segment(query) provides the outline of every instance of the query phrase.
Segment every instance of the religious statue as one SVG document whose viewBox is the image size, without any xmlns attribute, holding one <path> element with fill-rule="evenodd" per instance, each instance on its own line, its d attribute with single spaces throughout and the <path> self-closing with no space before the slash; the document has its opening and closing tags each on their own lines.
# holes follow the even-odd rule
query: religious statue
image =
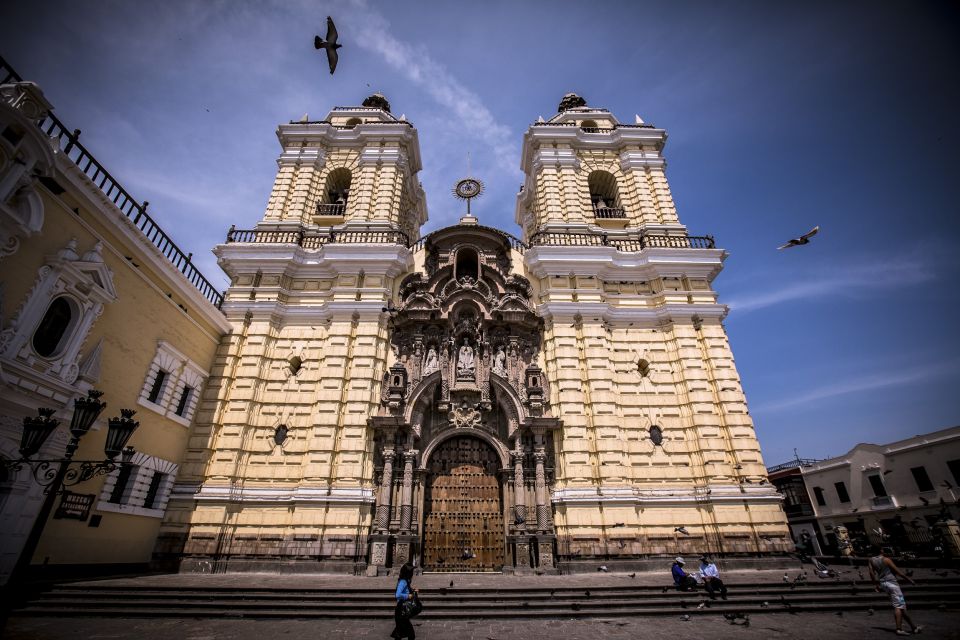
<svg viewBox="0 0 960 640">
<path fill-rule="evenodd" d="M 438 368 L 438 355 L 436 349 L 431 345 L 425 357 L 422 374 L 425 376 L 437 370 Z"/>
<path fill-rule="evenodd" d="M 501 344 L 497 349 L 497 350 L 494 356 L 493 371 L 502 376 L 506 376 L 506 370 L 505 365 L 506 355 L 503 347 Z"/>
<path fill-rule="evenodd" d="M 474 378 L 475 369 L 474 350 L 470 344 L 469 338 L 465 340 L 459 350 L 457 364 L 457 378 Z"/>
</svg>

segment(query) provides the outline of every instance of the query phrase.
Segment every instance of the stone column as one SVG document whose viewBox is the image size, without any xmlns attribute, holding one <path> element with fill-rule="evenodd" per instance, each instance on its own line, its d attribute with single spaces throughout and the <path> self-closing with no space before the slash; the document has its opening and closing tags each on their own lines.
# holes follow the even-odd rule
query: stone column
<svg viewBox="0 0 960 640">
<path fill-rule="evenodd" d="M 409 534 L 412 521 L 412 500 L 413 494 L 414 464 L 419 451 L 413 450 L 407 450 L 403 452 L 404 467 L 401 506 L 401 531 Z"/>
<path fill-rule="evenodd" d="M 392 487 L 393 481 L 393 464 L 395 455 L 395 451 L 393 447 L 383 447 L 383 457 L 384 463 L 381 481 L 380 492 L 376 514 L 376 526 L 378 531 L 385 532 L 389 529 Z"/>
<path fill-rule="evenodd" d="M 535 489 L 536 511 L 537 530 L 543 532 L 549 529 L 549 521 L 546 491 L 545 467 L 546 453 L 544 447 L 541 445 L 536 447 L 534 454 L 535 464 Z"/>
<path fill-rule="evenodd" d="M 523 461 L 524 455 L 519 434 L 517 437 L 517 450 L 512 453 L 514 468 L 514 522 L 516 529 L 526 529 L 526 515 L 525 492 L 523 466 Z"/>
</svg>

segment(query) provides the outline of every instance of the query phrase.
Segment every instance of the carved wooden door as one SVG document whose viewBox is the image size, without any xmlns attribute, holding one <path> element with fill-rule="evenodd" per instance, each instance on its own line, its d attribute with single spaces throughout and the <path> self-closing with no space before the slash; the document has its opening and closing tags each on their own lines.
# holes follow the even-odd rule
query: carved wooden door
<svg viewBox="0 0 960 640">
<path fill-rule="evenodd" d="M 482 440 L 471 437 L 454 437 L 441 444 L 431 455 L 425 498 L 425 512 L 423 550 L 423 566 L 428 571 L 492 571 L 501 569 L 504 562 L 504 531 L 500 487 L 497 477 L 499 461 L 495 451 Z"/>
</svg>

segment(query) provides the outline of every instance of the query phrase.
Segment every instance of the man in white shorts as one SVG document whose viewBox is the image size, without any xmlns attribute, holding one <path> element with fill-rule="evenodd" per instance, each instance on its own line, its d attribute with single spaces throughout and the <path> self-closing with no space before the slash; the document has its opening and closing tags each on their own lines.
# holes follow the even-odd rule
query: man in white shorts
<svg viewBox="0 0 960 640">
<path fill-rule="evenodd" d="M 915 584 L 911 578 L 903 574 L 896 566 L 890 558 L 886 557 L 883 549 L 875 548 L 876 555 L 868 560 L 868 567 L 871 578 L 878 592 L 885 592 L 889 595 L 894 611 L 897 635 L 911 635 L 902 629 L 902 620 L 905 619 L 910 625 L 913 633 L 918 633 L 922 630 L 922 626 L 915 625 L 907 613 L 904 596 L 897 580 L 897 576 L 906 580 L 911 584 Z"/>
</svg>

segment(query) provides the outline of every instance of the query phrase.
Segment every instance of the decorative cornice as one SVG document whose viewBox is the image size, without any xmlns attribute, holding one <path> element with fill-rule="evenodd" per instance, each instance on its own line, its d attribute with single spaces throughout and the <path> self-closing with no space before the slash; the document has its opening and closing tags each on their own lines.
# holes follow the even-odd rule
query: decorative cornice
<svg viewBox="0 0 960 640">
<path fill-rule="evenodd" d="M 305 249 L 294 244 L 244 243 L 227 243 L 214 246 L 213 253 L 218 257 L 218 262 L 232 279 L 240 273 L 260 271 L 265 274 L 282 274 L 295 278 L 331 278 L 341 274 L 355 275 L 362 271 L 367 274 L 395 277 L 413 269 L 413 256 L 411 250 L 401 245 L 389 244 L 327 244 L 315 250 Z"/>
<path fill-rule="evenodd" d="M 593 276 L 602 280 L 649 280 L 659 277 L 701 277 L 711 281 L 718 275 L 728 254 L 723 249 L 695 249 L 651 247 L 638 252 L 621 252 L 610 246 L 573 246 L 540 245 L 529 248 L 523 256 L 529 273 L 538 278 L 553 276 L 565 276 L 571 273 L 581 276 Z"/>
<path fill-rule="evenodd" d="M 554 505 L 595 505 L 600 504 L 644 507 L 695 506 L 693 505 L 758 503 L 779 504 L 784 498 L 772 486 L 742 488 L 738 485 L 710 485 L 709 487 L 692 489 L 687 488 L 644 489 L 628 487 L 570 488 L 554 490 L 550 496 Z"/>
<path fill-rule="evenodd" d="M 220 485 L 175 484 L 171 496 L 171 500 L 191 500 L 210 503 L 231 503 L 288 504 L 293 503 L 319 505 L 366 505 L 375 503 L 374 489 L 333 487 L 319 488 L 298 486 L 286 488 L 246 487 L 242 488 Z"/>
</svg>

